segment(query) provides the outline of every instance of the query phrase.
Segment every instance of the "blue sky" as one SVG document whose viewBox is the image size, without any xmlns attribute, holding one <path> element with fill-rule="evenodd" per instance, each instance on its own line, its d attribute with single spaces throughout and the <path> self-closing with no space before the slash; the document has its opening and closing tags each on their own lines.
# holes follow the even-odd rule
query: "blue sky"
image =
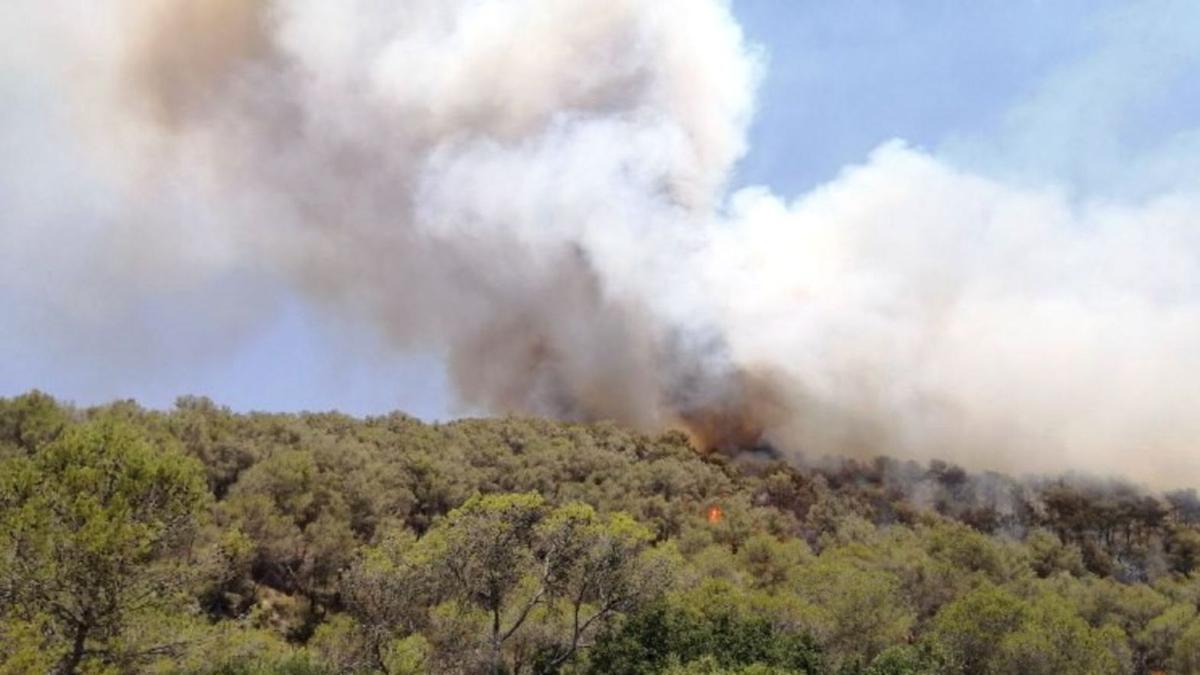
<svg viewBox="0 0 1200 675">
<path fill-rule="evenodd" d="M 752 133 L 752 153 L 743 164 L 742 181 L 768 183 L 783 193 L 796 194 L 832 177 L 844 164 L 859 161 L 884 139 L 899 137 L 919 147 L 934 148 L 953 136 L 977 134 L 993 124 L 1058 64 L 1077 57 L 1086 49 L 1090 24 L 1104 3 L 1091 0 L 981 2 L 849 0 L 845 2 L 779 2 L 775 0 L 739 0 L 734 6 L 749 37 L 767 49 L 769 69 L 761 91 L 761 106 Z"/>
<path fill-rule="evenodd" d="M 750 40 L 762 47 L 768 64 L 750 137 L 750 152 L 737 169 L 735 185 L 766 184 L 783 195 L 798 195 L 832 178 L 888 139 L 899 138 L 973 170 L 1074 190 L 1140 192 L 1200 166 L 1200 73 L 1200 4 L 1178 1 L 1123 3 L 1089 0 L 952 2 L 948 0 L 734 0 L 733 7 Z M 82 404 L 132 396 L 150 406 L 165 407 L 180 393 L 204 394 L 237 409 L 340 409 L 361 415 L 399 408 L 429 419 L 459 414 L 435 355 L 390 356 L 374 339 L 294 300 L 266 305 L 267 318 L 231 341 L 232 348 L 171 350 L 172 336 L 193 336 L 178 342 L 191 345 L 203 330 L 188 313 L 188 299 L 175 304 L 168 296 L 131 314 L 135 332 L 152 333 L 169 358 L 120 349 L 78 353 L 46 333 L 51 325 L 33 284 L 25 290 L 0 289 L 8 318 L 0 320 L 0 396 L 37 388 Z M 12 107 L 0 113 L 1 139 L 10 151 L 33 129 L 35 143 L 43 102 L 37 86 L 0 79 Z M 235 305 L 244 301 L 237 286 L 210 289 L 220 301 Z M 15 218 L 18 208 L 0 204 L 0 219 Z M 60 169 L 41 167 L 48 177 Z"/>
</svg>

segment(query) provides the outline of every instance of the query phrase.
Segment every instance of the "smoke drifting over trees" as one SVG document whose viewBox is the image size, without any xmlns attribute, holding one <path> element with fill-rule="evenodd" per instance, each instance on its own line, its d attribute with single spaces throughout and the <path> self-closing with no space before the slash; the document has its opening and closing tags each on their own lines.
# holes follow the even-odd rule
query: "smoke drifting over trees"
<svg viewBox="0 0 1200 675">
<path fill-rule="evenodd" d="M 199 287 L 251 271 L 301 290 L 318 305 L 382 329 L 397 350 L 444 352 L 459 396 L 484 410 L 619 421 L 646 430 L 682 427 L 710 446 L 769 443 L 784 453 L 945 457 L 974 466 L 1027 470 L 1089 469 L 1163 484 L 1192 482 L 1200 472 L 1200 351 L 1199 198 L 1194 181 L 1124 203 L 977 175 L 900 141 L 892 141 L 810 193 L 789 198 L 758 187 L 731 191 L 730 173 L 743 153 L 764 58 L 744 38 L 726 3 L 716 0 L 420 1 L 127 1 L 106 3 L 82 17 L 20 0 L 74 46 L 60 56 L 82 154 L 112 185 L 100 246 L 80 257 L 110 301 L 164 284 Z"/>
</svg>

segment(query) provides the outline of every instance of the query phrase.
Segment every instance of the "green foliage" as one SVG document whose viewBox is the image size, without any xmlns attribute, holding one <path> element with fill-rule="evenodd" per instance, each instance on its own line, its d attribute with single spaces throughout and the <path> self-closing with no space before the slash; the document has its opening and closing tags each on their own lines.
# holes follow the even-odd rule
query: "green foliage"
<svg viewBox="0 0 1200 675">
<path fill-rule="evenodd" d="M 1051 593 L 1040 594 L 1032 603 L 1021 599 L 1003 589 L 987 584 L 947 606 L 936 617 L 929 638 L 948 672 L 971 674 L 998 673 L 1094 674 L 1122 672 L 1123 664 L 1119 654 L 1108 648 L 1122 635 L 1119 630 L 1097 630 L 1088 625 L 1062 597 Z"/>
<path fill-rule="evenodd" d="M 0 466 L 0 550 L 9 552 L 0 568 L 0 585 L 11 603 L 6 613 L 27 621 L 36 616 L 46 617 L 51 649 L 62 652 L 60 670 L 71 673 L 87 658 L 113 662 L 135 659 L 152 646 L 123 644 L 121 637 L 143 614 L 169 607 L 189 576 L 178 553 L 193 532 L 198 511 L 206 497 L 200 464 L 170 448 L 155 447 L 142 430 L 115 415 L 103 415 L 65 430 L 58 438 L 35 449 L 31 455 L 5 460 Z"/>
<path fill-rule="evenodd" d="M 990 671 L 1004 673 L 1027 673 L 1031 675 L 1091 675 L 1114 674 L 1122 672 L 1122 664 L 1107 647 L 1116 635 L 1090 628 L 1059 596 L 1047 594 L 1039 597 L 1029 608 L 1025 620 L 1018 628 L 1002 638 L 999 658 L 991 666 Z"/>
<path fill-rule="evenodd" d="M 863 565 L 842 552 L 835 550 L 826 553 L 813 563 L 800 569 L 798 576 L 798 592 L 813 608 L 808 625 L 830 654 L 833 664 L 848 667 L 863 667 L 890 645 L 900 644 L 906 640 L 915 617 L 901 591 L 900 580 L 892 573 Z"/>
<path fill-rule="evenodd" d="M 933 675 L 944 672 L 944 666 L 930 650 L 922 646 L 904 645 L 895 645 L 885 650 L 873 659 L 869 667 L 862 671 L 864 675 Z"/>
<path fill-rule="evenodd" d="M 841 675 L 1200 672 L 1200 579 L 1200 501 L 1191 490 L 1159 497 L 1116 482 L 1014 480 L 933 461 L 927 466 L 884 459 L 803 468 L 776 461 L 699 456 L 678 432 L 650 438 L 609 424 L 570 424 L 531 419 L 468 420 L 432 426 L 400 414 L 359 420 L 338 414 L 236 414 L 203 398 L 181 398 L 172 412 L 148 411 L 131 402 L 78 410 L 35 392 L 0 402 L 0 672 L 293 673 L 825 673 Z"/>
<path fill-rule="evenodd" d="M 259 659 L 253 658 L 212 668 L 184 671 L 179 675 L 333 675 L 341 671 L 331 669 L 316 663 L 304 656 L 292 656 L 278 660 Z"/>
<path fill-rule="evenodd" d="M 1083 556 L 1078 546 L 1072 545 L 1065 545 L 1053 533 L 1043 529 L 1036 529 L 1027 536 L 1025 542 L 1031 559 L 1030 564 L 1037 575 L 1044 578 L 1062 572 L 1077 576 L 1083 575 L 1085 571 Z"/>
<path fill-rule="evenodd" d="M 31 454 L 58 437 L 70 421 L 71 411 L 58 405 L 53 398 L 39 391 L 34 391 L 12 399 L 0 399 L 0 458 L 22 454 Z"/>
<path fill-rule="evenodd" d="M 52 621 L 48 616 L 36 614 L 28 619 L 23 619 L 18 616 L 10 616 L 0 621 L 0 675 L 23 675 L 27 673 L 50 672 L 61 657 L 61 647 L 57 648 L 47 636 L 52 635 L 54 630 Z"/>
<path fill-rule="evenodd" d="M 929 636 L 929 640 L 945 665 L 947 672 L 977 675 L 993 672 L 992 664 L 998 661 L 1002 652 L 1000 641 L 1018 630 L 1025 621 L 1028 609 L 1025 603 L 1008 591 L 989 584 L 985 584 L 944 607 L 935 617 Z"/>
<path fill-rule="evenodd" d="M 347 579 L 346 588 L 353 607 L 366 628 L 376 667 L 384 666 L 383 642 L 433 622 L 397 609 L 405 601 L 417 599 L 457 611 L 459 621 L 475 612 L 482 625 L 475 644 L 459 645 L 476 654 L 484 654 L 492 670 L 528 656 L 544 668 L 557 668 L 572 658 L 582 642 L 598 630 L 612 614 L 628 610 L 657 593 L 669 582 L 661 556 L 645 554 L 652 538 L 649 530 L 622 513 L 599 516 L 591 506 L 574 502 L 552 509 L 541 496 L 530 493 L 482 495 L 471 498 L 418 540 L 391 537 L 380 547 L 370 549 Z"/>
<path fill-rule="evenodd" d="M 619 674 L 680 672 L 681 664 L 702 669 L 693 672 L 775 672 L 779 669 L 789 672 L 811 673 L 824 672 L 821 650 L 808 635 L 779 629 L 766 617 L 740 606 L 735 589 L 723 584 L 710 582 L 692 593 L 652 605 L 603 635 L 589 655 L 588 672 Z M 765 667 L 769 670 L 742 671 L 751 666 Z"/>
<path fill-rule="evenodd" d="M 1200 674 L 1200 619 L 1192 621 L 1190 625 L 1181 633 L 1173 646 L 1171 656 L 1167 664 L 1170 672 L 1175 673 L 1193 675 Z"/>
</svg>

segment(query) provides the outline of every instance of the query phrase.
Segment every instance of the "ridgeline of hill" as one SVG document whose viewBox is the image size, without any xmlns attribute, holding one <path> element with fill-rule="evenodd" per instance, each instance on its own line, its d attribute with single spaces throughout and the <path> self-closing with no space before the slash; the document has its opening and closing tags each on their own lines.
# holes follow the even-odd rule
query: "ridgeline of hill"
<svg viewBox="0 0 1200 675">
<path fill-rule="evenodd" d="M 201 398 L 182 398 L 172 412 L 149 411 L 129 402 L 78 410 L 37 392 L 0 401 L 0 674 L 14 673 L 757 673 L 915 674 L 920 673 L 1200 673 L 1200 500 L 1192 490 L 1157 495 L 1120 482 L 1073 479 L 1016 480 L 995 474 L 974 475 L 939 461 L 926 466 L 884 459 L 805 467 L 759 458 L 701 457 L 679 433 L 650 438 L 609 424 L 571 424 L 532 419 L 493 419 L 427 424 L 400 414 L 361 420 L 338 414 L 235 414 Z"/>
</svg>

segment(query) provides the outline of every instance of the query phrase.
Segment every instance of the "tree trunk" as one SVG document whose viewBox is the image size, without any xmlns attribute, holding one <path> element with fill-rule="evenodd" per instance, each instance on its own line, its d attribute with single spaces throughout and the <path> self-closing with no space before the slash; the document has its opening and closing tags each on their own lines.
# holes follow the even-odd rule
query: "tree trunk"
<svg viewBox="0 0 1200 675">
<path fill-rule="evenodd" d="M 501 671 L 501 654 L 500 645 L 501 641 L 500 620 L 500 613 L 497 607 L 493 612 L 492 642 L 491 649 L 491 671 L 492 675 L 498 675 Z"/>
<path fill-rule="evenodd" d="M 89 626 L 79 624 L 76 628 L 71 651 L 65 656 L 60 664 L 58 671 L 61 675 L 75 675 L 75 674 L 84 654 L 85 644 L 89 630 Z"/>
</svg>

